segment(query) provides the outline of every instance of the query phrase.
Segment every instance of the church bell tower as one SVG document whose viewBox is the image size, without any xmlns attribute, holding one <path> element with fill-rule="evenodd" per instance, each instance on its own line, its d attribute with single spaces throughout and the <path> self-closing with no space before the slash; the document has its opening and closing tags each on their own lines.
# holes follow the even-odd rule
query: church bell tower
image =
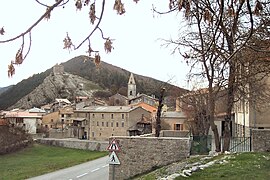
<svg viewBox="0 0 270 180">
<path fill-rule="evenodd" d="M 127 95 L 128 99 L 132 99 L 132 98 L 136 97 L 136 85 L 135 80 L 133 74 L 134 73 L 131 73 L 129 78 L 128 85 L 128 94 Z"/>
</svg>

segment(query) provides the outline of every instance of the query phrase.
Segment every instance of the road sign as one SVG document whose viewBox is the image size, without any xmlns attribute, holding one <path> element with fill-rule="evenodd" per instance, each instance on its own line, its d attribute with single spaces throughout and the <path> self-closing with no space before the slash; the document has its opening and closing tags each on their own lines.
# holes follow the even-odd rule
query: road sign
<svg viewBox="0 0 270 180">
<path fill-rule="evenodd" d="M 109 157 L 109 164 L 114 165 L 120 165 L 120 162 L 115 152 L 113 150 Z"/>
<path fill-rule="evenodd" d="M 118 151 L 116 152 L 120 151 L 120 147 L 119 146 L 115 139 L 113 139 L 107 149 L 109 151 Z"/>
</svg>

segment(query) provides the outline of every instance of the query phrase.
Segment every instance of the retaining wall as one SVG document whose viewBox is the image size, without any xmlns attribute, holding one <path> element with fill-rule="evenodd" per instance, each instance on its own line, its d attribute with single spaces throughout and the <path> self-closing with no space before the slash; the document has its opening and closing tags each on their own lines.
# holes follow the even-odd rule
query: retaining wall
<svg viewBox="0 0 270 180">
<path fill-rule="evenodd" d="M 125 137 L 121 136 L 117 137 L 113 137 L 119 145 L 121 151 L 116 153 L 121 165 L 109 165 L 109 180 L 118 179 L 116 180 L 128 179 L 137 175 L 150 171 L 154 169 L 171 163 L 176 162 L 189 157 L 190 149 L 190 142 L 189 138 L 182 138 L 162 137 L 156 138 L 158 137 Z M 109 139 L 112 140 L 112 138 Z"/>
<path fill-rule="evenodd" d="M 87 140 L 71 139 L 58 139 L 48 138 L 44 138 L 42 139 L 38 139 L 36 140 L 38 143 L 55 146 L 70 148 L 79 149 L 89 150 L 96 151 L 106 151 L 108 146 L 109 145 L 107 141 L 91 141 Z"/>
<path fill-rule="evenodd" d="M 270 152 L 270 129 L 252 129 L 252 151 L 257 152 Z"/>
</svg>

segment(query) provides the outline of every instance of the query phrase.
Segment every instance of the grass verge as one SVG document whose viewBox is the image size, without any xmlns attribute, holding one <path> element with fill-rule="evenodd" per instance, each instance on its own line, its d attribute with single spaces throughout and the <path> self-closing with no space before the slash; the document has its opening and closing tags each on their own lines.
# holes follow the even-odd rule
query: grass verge
<svg viewBox="0 0 270 180">
<path fill-rule="evenodd" d="M 11 154 L 5 155 L 0 156 L 0 180 L 15 180 L 24 179 L 36 176 L 57 170 L 75 165 L 92 160 L 105 156 L 109 153 L 105 152 L 92 151 L 84 150 L 56 147 L 37 144 L 32 145 L 34 146 L 29 147 L 17 152 Z"/>
<path fill-rule="evenodd" d="M 215 179 L 222 180 L 229 180 L 227 179 L 234 180 L 243 180 L 248 179 L 253 180 L 268 180 L 270 177 L 270 153 L 265 153 L 251 152 L 249 153 L 243 153 L 235 155 L 234 156 L 233 158 L 228 159 L 228 163 L 222 164 L 216 164 L 210 167 L 200 171 L 194 173 L 187 179 L 204 180 L 217 180 Z M 186 179 L 185 177 L 177 177 L 176 180 L 179 180 Z"/>
<path fill-rule="evenodd" d="M 196 171 L 198 172 L 193 172 L 191 176 L 187 177 L 180 176 L 175 178 L 175 180 L 184 180 L 188 179 L 197 180 L 247 180 L 245 179 L 254 180 L 266 180 L 270 179 L 270 152 L 248 152 L 246 153 L 242 153 L 226 155 L 223 154 L 212 158 L 212 159 L 203 160 L 204 164 L 214 160 L 218 160 L 215 164 L 202 170 Z M 184 168 L 188 164 L 192 164 L 197 162 L 202 161 L 199 157 L 192 158 L 173 164 L 179 164 L 177 165 L 169 165 L 158 169 L 154 171 L 134 179 L 145 180 L 153 180 L 170 175 L 169 169 L 179 169 L 175 171 L 175 172 L 180 174 Z M 227 163 L 220 163 L 222 158 Z"/>
</svg>

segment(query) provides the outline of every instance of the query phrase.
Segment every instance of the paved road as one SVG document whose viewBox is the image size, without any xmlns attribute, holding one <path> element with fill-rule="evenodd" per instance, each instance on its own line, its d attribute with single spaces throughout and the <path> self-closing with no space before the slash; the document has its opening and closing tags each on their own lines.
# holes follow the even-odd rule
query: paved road
<svg viewBox="0 0 270 180">
<path fill-rule="evenodd" d="M 94 160 L 89 162 L 78 165 L 68 168 L 60 170 L 50 173 L 39 176 L 29 179 L 30 180 L 108 180 L 109 178 L 109 173 L 108 156 Z"/>
</svg>

